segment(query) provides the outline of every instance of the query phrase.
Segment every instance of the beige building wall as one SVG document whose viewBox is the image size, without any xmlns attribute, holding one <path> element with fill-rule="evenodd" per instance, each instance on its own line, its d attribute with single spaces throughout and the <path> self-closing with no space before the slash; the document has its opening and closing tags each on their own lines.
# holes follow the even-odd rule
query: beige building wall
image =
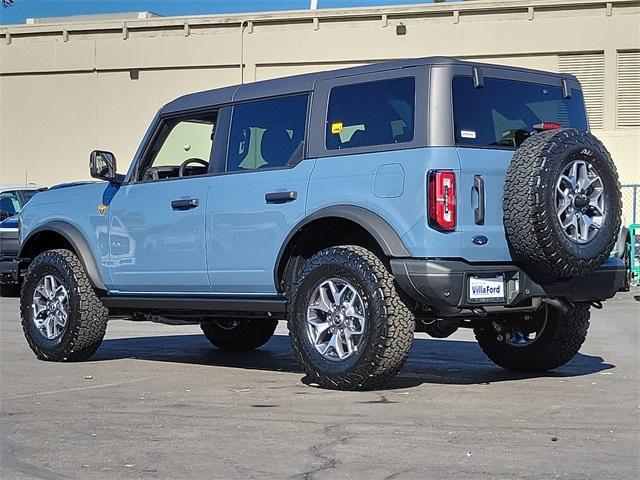
<svg viewBox="0 0 640 480">
<path fill-rule="evenodd" d="M 433 55 L 444 55 L 502 64 L 576 73 L 584 85 L 592 128 L 611 150 L 624 183 L 640 183 L 640 62 L 634 67 L 640 56 L 640 0 L 566 0 L 494 1 L 476 0 L 472 2 L 391 7 L 216 16 L 156 18 L 126 21 L 72 22 L 0 27 L 0 183 L 29 181 L 47 184 L 88 178 L 88 152 L 97 147 L 115 152 L 121 172 L 127 168 L 140 140 L 157 109 L 176 96 L 200 90 L 306 72 L 338 68 L 382 60 Z M 407 34 L 397 35 L 397 25 L 405 25 Z"/>
</svg>

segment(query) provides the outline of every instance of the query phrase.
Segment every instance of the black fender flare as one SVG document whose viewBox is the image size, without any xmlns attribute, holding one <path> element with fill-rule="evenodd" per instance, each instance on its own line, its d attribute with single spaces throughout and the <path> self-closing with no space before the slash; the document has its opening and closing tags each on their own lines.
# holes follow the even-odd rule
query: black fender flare
<svg viewBox="0 0 640 480">
<path fill-rule="evenodd" d="M 106 291 L 107 289 L 103 280 L 92 250 L 83 234 L 74 226 L 67 222 L 59 220 L 54 220 L 40 226 L 29 233 L 22 243 L 19 255 L 19 258 L 25 258 L 29 257 L 26 247 L 30 244 L 30 240 L 38 234 L 49 231 L 57 233 L 66 239 L 73 248 L 85 269 L 92 284 L 96 289 Z"/>
<path fill-rule="evenodd" d="M 294 226 L 285 239 L 279 250 L 274 269 L 274 281 L 277 288 L 279 281 L 279 273 L 284 254 L 293 238 L 302 228 L 316 220 L 326 218 L 339 218 L 352 221 L 367 231 L 376 241 L 385 255 L 391 257 L 410 257 L 411 255 L 397 233 L 391 225 L 378 214 L 366 208 L 350 205 L 335 205 L 319 209 L 303 219 Z"/>
</svg>

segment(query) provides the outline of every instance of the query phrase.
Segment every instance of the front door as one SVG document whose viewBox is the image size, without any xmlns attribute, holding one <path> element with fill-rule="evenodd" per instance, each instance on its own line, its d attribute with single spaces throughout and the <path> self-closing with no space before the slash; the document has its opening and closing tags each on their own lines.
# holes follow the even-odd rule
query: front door
<svg viewBox="0 0 640 480">
<path fill-rule="evenodd" d="M 115 293 L 155 293 L 166 294 L 205 293 L 211 291 L 206 267 L 205 230 L 205 210 L 210 181 L 209 168 L 216 122 L 216 114 L 208 114 L 163 120 L 151 145 L 129 183 L 119 188 L 108 204 L 110 266 L 112 283 L 110 290 Z"/>
</svg>

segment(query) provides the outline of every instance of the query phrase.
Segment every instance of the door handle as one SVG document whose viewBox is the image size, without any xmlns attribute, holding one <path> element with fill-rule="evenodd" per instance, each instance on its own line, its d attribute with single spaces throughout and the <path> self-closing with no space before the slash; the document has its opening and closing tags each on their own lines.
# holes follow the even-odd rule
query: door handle
<svg viewBox="0 0 640 480">
<path fill-rule="evenodd" d="M 177 210 L 186 210 L 198 207 L 199 203 L 199 199 L 195 198 L 190 199 L 186 199 L 172 200 L 171 205 L 172 209 Z"/>
<path fill-rule="evenodd" d="M 474 220 L 476 225 L 484 225 L 485 221 L 485 188 L 484 179 L 479 175 L 474 175 L 474 189 L 477 193 L 478 197 L 478 204 L 474 211 Z"/>
<path fill-rule="evenodd" d="M 271 204 L 279 204 L 294 201 L 297 199 L 297 191 L 286 191 L 284 192 L 273 192 L 265 194 L 265 199 L 266 203 Z"/>
</svg>

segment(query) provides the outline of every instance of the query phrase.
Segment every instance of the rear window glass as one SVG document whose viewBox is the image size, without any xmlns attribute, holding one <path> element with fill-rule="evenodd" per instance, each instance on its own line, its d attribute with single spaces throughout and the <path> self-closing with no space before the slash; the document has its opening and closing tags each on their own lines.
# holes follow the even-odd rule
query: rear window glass
<svg viewBox="0 0 640 480">
<path fill-rule="evenodd" d="M 571 98 L 563 99 L 561 86 L 552 86 L 502 79 L 484 78 L 484 88 L 474 88 L 471 77 L 454 77 L 453 84 L 454 126 L 456 143 L 460 145 L 508 147 L 517 148 L 535 129 L 535 125 L 545 122 L 553 122 L 568 127 L 586 130 L 588 126 L 582 92 L 573 88 Z"/>
<path fill-rule="evenodd" d="M 413 77 L 402 78 L 334 87 L 331 91 L 329 101 L 326 138 L 326 148 L 331 150 L 410 142 L 414 139 L 414 125 L 415 81 Z"/>
</svg>

